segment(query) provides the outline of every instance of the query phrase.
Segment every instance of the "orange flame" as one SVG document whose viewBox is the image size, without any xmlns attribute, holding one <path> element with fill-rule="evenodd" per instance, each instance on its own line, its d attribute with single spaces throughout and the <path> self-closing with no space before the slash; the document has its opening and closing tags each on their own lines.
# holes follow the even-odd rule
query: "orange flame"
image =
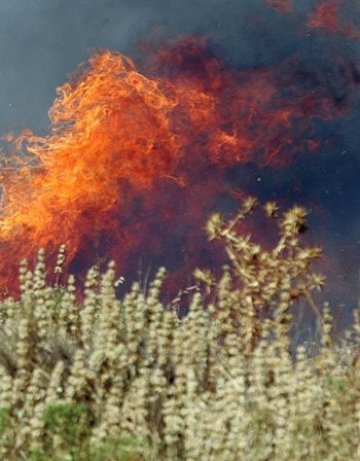
<svg viewBox="0 0 360 461">
<path fill-rule="evenodd" d="M 317 117 L 331 118 L 335 110 L 330 98 L 325 94 L 310 92 L 278 70 L 251 70 L 241 71 L 227 68 L 202 39 L 186 39 L 162 49 L 146 63 L 146 73 L 138 69 L 132 60 L 116 52 L 104 51 L 96 54 L 69 81 L 57 90 L 57 96 L 50 111 L 51 131 L 46 137 L 37 136 L 27 131 L 14 139 L 15 153 L 3 161 L 1 176 L 3 191 L 0 228 L 0 275 L 3 285 L 11 289 L 19 260 L 33 255 L 40 246 L 54 254 L 61 243 L 67 243 L 69 262 L 75 259 L 99 236 L 105 257 L 113 256 L 124 265 L 145 241 L 150 254 L 161 252 L 167 237 L 160 233 L 162 226 L 169 221 L 191 228 L 193 233 L 199 235 L 207 214 L 214 205 L 214 196 L 226 190 L 220 172 L 227 166 L 248 162 L 277 165 L 289 162 L 294 154 L 317 143 L 311 139 L 312 120 Z M 185 230 L 177 231 L 179 240 Z"/>
</svg>

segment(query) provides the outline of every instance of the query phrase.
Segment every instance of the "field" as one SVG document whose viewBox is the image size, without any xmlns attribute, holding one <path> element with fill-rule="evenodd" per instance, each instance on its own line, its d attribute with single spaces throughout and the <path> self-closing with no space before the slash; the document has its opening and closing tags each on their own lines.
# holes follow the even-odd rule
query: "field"
<svg viewBox="0 0 360 461">
<path fill-rule="evenodd" d="M 125 461 L 156 460 L 187 461 L 354 460 L 360 457 L 360 311 L 355 308 L 353 325 L 348 330 L 334 336 L 331 309 L 326 303 L 319 307 L 312 292 L 324 289 L 325 279 L 311 269 L 321 253 L 321 248 L 302 246 L 302 238 L 307 226 L 305 209 L 296 206 L 282 214 L 275 203 L 267 203 L 261 208 L 279 230 L 278 241 L 269 250 L 241 233 L 241 222 L 261 209 L 256 200 L 250 197 L 244 201 L 238 214 L 228 222 L 217 213 L 210 217 L 206 229 L 210 240 L 219 239 L 230 260 L 219 279 L 204 268 L 194 271 L 194 285 L 183 290 L 170 302 L 165 302 L 161 293 L 166 271 L 162 267 L 148 287 L 136 281 L 128 293 L 119 298 L 120 279 L 113 262 L 102 272 L 96 267 L 91 268 L 80 294 L 73 277 L 65 272 L 66 247 L 60 247 L 56 268 L 47 268 L 45 250 L 40 250 L 34 268 L 22 260 L 19 273 L 20 298 L 7 297 L 0 305 L 0 459 L 42 461 Z M 317 344 L 293 344 L 294 313 L 299 302 L 306 302 L 319 327 Z M 188 314 L 180 318 L 177 314 L 180 305 L 187 306 Z"/>
</svg>

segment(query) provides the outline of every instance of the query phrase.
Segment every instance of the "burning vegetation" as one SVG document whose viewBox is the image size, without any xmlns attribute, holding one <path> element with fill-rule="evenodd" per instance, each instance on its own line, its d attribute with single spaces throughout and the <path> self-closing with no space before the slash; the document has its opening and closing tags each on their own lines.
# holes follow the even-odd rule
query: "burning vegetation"
<svg viewBox="0 0 360 461">
<path fill-rule="evenodd" d="M 3 157 L 1 180 L 3 191 L 0 230 L 0 275 L 3 292 L 9 291 L 16 278 L 16 265 L 9 262 L 31 257 L 39 247 L 44 247 L 53 258 L 60 244 L 66 243 L 69 260 L 80 274 L 92 260 L 114 259 L 123 269 L 142 252 L 146 251 L 150 259 L 159 257 L 164 242 L 180 241 L 179 228 L 188 229 L 182 236 L 184 253 L 192 255 L 191 267 L 201 263 L 201 247 L 205 251 L 205 243 L 198 231 L 198 225 L 216 205 L 218 195 L 225 192 L 235 200 L 247 192 L 228 188 L 223 178 L 224 170 L 231 166 L 248 163 L 277 167 L 289 163 L 299 153 L 316 149 L 318 142 L 311 134 L 315 119 L 331 119 L 346 111 L 346 101 L 337 101 L 327 89 L 319 86 L 316 92 L 308 89 L 294 63 L 286 63 L 276 69 L 237 70 L 223 62 L 205 39 L 191 38 L 172 43 L 154 52 L 139 65 L 117 52 L 106 51 L 98 52 L 59 89 L 50 113 L 51 133 L 41 138 L 26 130 L 18 137 L 8 135 L 7 140 L 12 143 L 12 155 Z"/>
<path fill-rule="evenodd" d="M 261 215 L 258 202 L 242 186 L 230 187 L 225 178 L 229 168 L 249 164 L 279 168 L 319 147 L 315 124 L 345 115 L 353 104 L 349 96 L 360 81 L 357 67 L 342 60 L 339 72 L 342 90 L 339 97 L 334 80 L 327 86 L 315 71 L 304 69 L 297 58 L 269 67 L 242 69 L 229 65 L 205 38 L 192 37 L 147 50 L 147 56 L 136 62 L 118 52 L 105 50 L 94 53 L 59 89 L 49 113 L 51 125 L 48 135 L 40 136 L 27 130 L 19 135 L 6 135 L 11 151 L 1 158 L 0 285 L 0 457 L 9 461 L 112 460 L 144 461 L 295 460 L 354 459 L 359 452 L 360 309 L 354 309 L 354 324 L 341 336 L 337 334 L 328 304 L 319 305 L 315 293 L 324 289 L 325 277 L 317 270 L 322 248 L 304 243 L 308 210 L 298 205 L 282 213 L 277 201 L 266 202 Z M 358 29 L 341 15 L 346 2 L 338 0 L 319 1 L 308 17 L 307 27 L 358 40 Z M 169 298 L 164 267 L 150 283 L 135 282 L 127 291 L 123 276 L 142 252 L 157 263 L 169 253 L 178 296 Z M 306 308 L 306 320 L 312 319 L 314 340 L 302 341 L 300 310 Z M 219 212 L 219 194 L 235 202 L 238 212 L 232 218 Z M 267 0 L 268 5 L 282 13 L 294 12 L 296 4 L 289 0 Z M 210 253 L 208 239 L 217 250 Z M 260 242 L 255 236 L 260 226 Z"/>
</svg>

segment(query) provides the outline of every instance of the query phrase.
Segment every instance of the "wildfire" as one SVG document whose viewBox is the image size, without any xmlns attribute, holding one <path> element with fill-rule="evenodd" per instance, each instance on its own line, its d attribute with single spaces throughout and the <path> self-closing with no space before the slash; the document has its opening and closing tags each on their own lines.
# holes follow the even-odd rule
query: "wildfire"
<svg viewBox="0 0 360 461">
<path fill-rule="evenodd" d="M 0 228 L 0 275 L 3 285 L 11 289 L 19 259 L 33 256 L 39 247 L 45 247 L 52 255 L 63 242 L 67 245 L 68 259 L 81 265 L 84 261 L 81 251 L 86 252 L 90 261 L 97 251 L 107 258 L 113 256 L 123 268 L 145 243 L 148 254 L 155 256 L 172 249 L 167 244 L 173 237 L 183 242 L 184 248 L 201 252 L 202 226 L 218 195 L 227 190 L 221 175 L 225 167 L 248 162 L 275 165 L 287 164 L 295 154 L 317 144 L 310 136 L 313 118 L 331 118 L 337 110 L 331 97 L 321 90 L 316 93 L 306 90 L 296 77 L 282 68 L 240 71 L 229 67 L 215 54 L 204 40 L 194 38 L 179 41 L 160 50 L 140 68 L 132 60 L 117 52 L 106 51 L 98 52 L 57 91 L 57 96 L 49 113 L 52 131 L 43 138 L 27 131 L 11 139 L 14 146 L 12 156 L 4 157 L 1 176 L 3 191 Z"/>
</svg>

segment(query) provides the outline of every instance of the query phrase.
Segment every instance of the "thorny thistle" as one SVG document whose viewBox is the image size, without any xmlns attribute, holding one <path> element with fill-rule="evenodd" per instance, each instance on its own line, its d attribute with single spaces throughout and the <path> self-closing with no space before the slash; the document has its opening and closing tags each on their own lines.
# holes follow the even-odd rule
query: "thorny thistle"
<svg viewBox="0 0 360 461">
<path fill-rule="evenodd" d="M 250 234 L 243 234 L 238 231 L 237 224 L 256 208 L 257 202 L 252 196 L 243 201 L 240 212 L 228 222 L 224 222 L 219 214 L 215 214 L 210 218 L 207 228 L 209 240 L 217 239 L 223 242 L 227 254 L 232 264 L 232 270 L 234 285 L 238 291 L 239 303 L 232 310 L 232 316 L 235 321 L 236 329 L 241 331 L 246 315 L 252 319 L 247 328 L 252 330 L 252 342 L 254 346 L 262 332 L 259 320 L 261 316 L 274 313 L 284 286 L 284 280 L 288 280 L 290 296 L 289 307 L 304 298 L 319 318 L 320 312 L 310 292 L 315 289 L 320 290 L 325 286 L 325 277 L 320 274 L 310 272 L 312 263 L 321 256 L 321 248 L 317 246 L 311 247 L 302 247 L 298 236 L 307 229 L 306 217 L 308 212 L 305 208 L 296 206 L 280 215 L 278 205 L 274 202 L 267 202 L 263 208 L 267 217 L 275 220 L 279 230 L 279 238 L 272 250 L 267 250 L 261 245 L 252 241 Z M 209 286 L 207 277 L 203 282 Z M 244 309 L 248 313 L 244 316 Z M 201 281 L 198 273 L 197 279 Z"/>
</svg>

